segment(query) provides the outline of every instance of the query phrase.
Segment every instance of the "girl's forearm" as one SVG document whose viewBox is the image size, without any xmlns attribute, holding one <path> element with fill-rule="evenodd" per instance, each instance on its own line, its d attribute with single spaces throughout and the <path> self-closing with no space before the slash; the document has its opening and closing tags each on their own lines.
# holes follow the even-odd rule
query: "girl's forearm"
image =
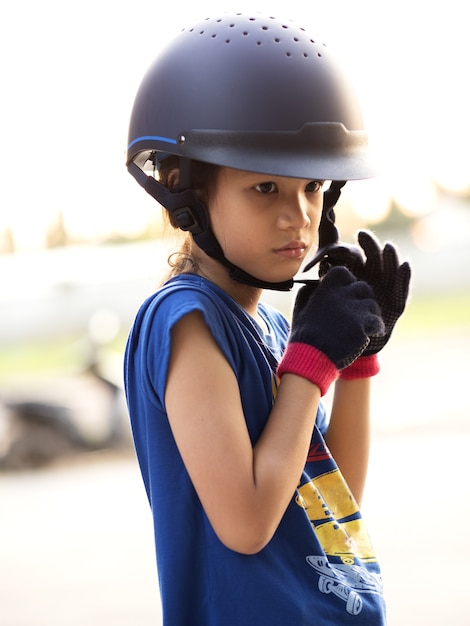
<svg viewBox="0 0 470 626">
<path fill-rule="evenodd" d="M 370 378 L 365 378 L 347 381 L 339 379 L 336 383 L 329 427 L 325 438 L 326 442 L 356 501 L 360 504 L 362 499 L 367 475 L 370 443 Z"/>
</svg>

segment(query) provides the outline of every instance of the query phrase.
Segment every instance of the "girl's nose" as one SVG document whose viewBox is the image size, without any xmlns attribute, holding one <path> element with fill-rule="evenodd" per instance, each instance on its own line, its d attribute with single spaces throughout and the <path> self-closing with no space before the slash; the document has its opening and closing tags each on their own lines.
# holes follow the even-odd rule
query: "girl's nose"
<svg viewBox="0 0 470 626">
<path fill-rule="evenodd" d="M 303 198 L 293 197 L 286 200 L 282 206 L 279 216 L 279 223 L 281 228 L 293 228 L 297 229 L 309 227 L 311 225 L 310 208 L 309 203 Z"/>
</svg>

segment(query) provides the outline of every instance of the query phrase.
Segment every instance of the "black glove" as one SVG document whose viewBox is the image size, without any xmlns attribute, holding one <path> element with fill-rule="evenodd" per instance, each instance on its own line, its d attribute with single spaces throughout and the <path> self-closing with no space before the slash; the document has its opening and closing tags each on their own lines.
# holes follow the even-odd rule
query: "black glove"
<svg viewBox="0 0 470 626">
<path fill-rule="evenodd" d="M 292 325 L 288 346 L 279 366 L 279 374 L 290 372 L 307 378 L 319 386 L 323 395 L 342 369 L 350 365 L 367 347 L 372 339 L 384 333 L 384 325 L 371 288 L 367 283 L 357 280 L 344 266 L 331 269 L 321 281 L 310 282 L 300 289 L 296 298 L 292 319 Z"/>
<path fill-rule="evenodd" d="M 328 246 L 323 249 L 323 255 L 319 267 L 319 275 L 324 276 L 333 266 L 342 265 L 348 268 L 357 279 L 366 282 L 372 287 L 375 298 L 380 307 L 385 327 L 385 333 L 381 336 L 372 337 L 370 342 L 362 355 L 366 356 L 378 353 L 386 344 L 389 340 L 396 322 L 403 312 L 407 301 L 411 272 L 410 265 L 406 262 L 400 265 L 395 247 L 388 242 L 382 250 L 377 240 L 369 233 L 361 230 L 358 235 L 358 241 L 367 258 L 365 258 L 359 247 L 341 243 Z"/>
</svg>

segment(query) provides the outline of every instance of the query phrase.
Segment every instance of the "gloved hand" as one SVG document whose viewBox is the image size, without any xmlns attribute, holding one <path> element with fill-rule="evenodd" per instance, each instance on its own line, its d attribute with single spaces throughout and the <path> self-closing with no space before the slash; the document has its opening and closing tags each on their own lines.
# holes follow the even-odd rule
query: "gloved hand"
<svg viewBox="0 0 470 626">
<path fill-rule="evenodd" d="M 308 379 L 319 386 L 322 396 L 326 393 L 329 386 L 338 376 L 340 370 L 349 366 L 368 346 L 372 338 L 380 336 L 385 330 L 378 306 L 374 298 L 372 288 L 364 282 L 356 280 L 349 270 L 344 267 L 333 267 L 320 282 L 310 282 L 300 289 L 296 298 L 293 314 L 291 331 L 287 348 L 278 368 L 279 376 L 287 372 L 296 374 Z"/>
<path fill-rule="evenodd" d="M 395 247 L 388 242 L 382 250 L 378 241 L 369 233 L 361 230 L 358 235 L 358 241 L 366 256 L 365 260 L 360 248 L 343 244 L 333 244 L 326 252 L 320 263 L 319 272 L 321 276 L 328 272 L 332 266 L 345 265 L 357 279 L 367 282 L 372 288 L 376 300 L 380 307 L 385 327 L 385 335 L 378 337 L 373 337 L 363 354 L 365 356 L 376 354 L 384 347 L 390 338 L 395 325 L 404 310 L 408 296 L 411 272 L 409 264 L 406 262 L 400 265 Z"/>
</svg>

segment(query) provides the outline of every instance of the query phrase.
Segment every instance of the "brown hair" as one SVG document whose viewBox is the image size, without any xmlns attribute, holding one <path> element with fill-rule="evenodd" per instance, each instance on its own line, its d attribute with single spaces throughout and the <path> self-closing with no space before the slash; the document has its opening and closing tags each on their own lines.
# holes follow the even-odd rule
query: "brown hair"
<svg viewBox="0 0 470 626">
<path fill-rule="evenodd" d="M 216 165 L 194 160 L 191 163 L 191 187 L 195 192 L 203 204 L 207 206 L 212 192 L 215 186 L 218 172 L 220 167 Z M 168 278 L 184 273 L 197 271 L 198 264 L 192 252 L 192 247 L 193 241 L 190 233 L 186 232 L 182 234 L 184 238 L 180 249 L 176 252 L 172 253 L 168 259 L 168 263 L 170 267 Z M 178 179 L 172 175 L 179 169 L 178 157 L 172 155 L 162 161 L 159 171 L 159 181 L 165 186 L 170 188 L 174 187 Z M 164 218 L 169 225 L 176 230 L 179 230 L 171 215 L 164 208 Z"/>
</svg>

